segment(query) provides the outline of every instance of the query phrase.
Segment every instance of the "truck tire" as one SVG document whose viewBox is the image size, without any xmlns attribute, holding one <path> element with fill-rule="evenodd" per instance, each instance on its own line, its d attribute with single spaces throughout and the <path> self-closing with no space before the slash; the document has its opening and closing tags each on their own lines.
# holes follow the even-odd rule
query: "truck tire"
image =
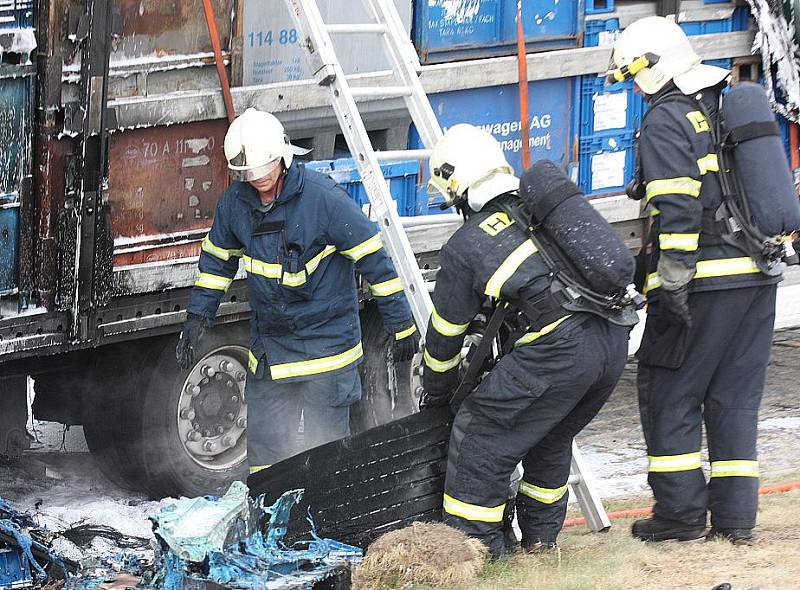
<svg viewBox="0 0 800 590">
<path fill-rule="evenodd" d="M 168 338 L 139 393 L 142 402 L 139 406 L 142 419 L 142 457 L 146 472 L 146 491 L 154 497 L 175 496 L 194 496 L 223 493 L 233 480 L 247 478 L 246 447 L 246 403 L 244 389 L 247 368 L 249 333 L 246 322 L 230 325 L 221 325 L 205 331 L 196 354 L 196 363 L 187 370 L 179 370 L 175 358 L 175 337 Z"/>
<path fill-rule="evenodd" d="M 416 411 L 417 407 L 412 388 L 412 362 L 395 364 L 391 355 L 391 339 L 385 328 L 377 308 L 374 304 L 367 304 L 361 315 L 362 331 L 362 339 L 365 357 L 361 367 L 362 391 L 362 400 L 351 408 L 351 430 L 356 433 L 369 429 L 406 416 Z"/>
</svg>

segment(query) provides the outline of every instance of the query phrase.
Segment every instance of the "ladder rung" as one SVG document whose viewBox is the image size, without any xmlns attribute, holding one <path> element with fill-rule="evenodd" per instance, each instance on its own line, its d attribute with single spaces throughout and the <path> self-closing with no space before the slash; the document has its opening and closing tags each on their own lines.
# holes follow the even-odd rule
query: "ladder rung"
<svg viewBox="0 0 800 590">
<path fill-rule="evenodd" d="M 387 28 L 385 24 L 330 24 L 326 26 L 327 30 L 330 34 L 368 34 L 372 33 L 377 34 L 383 34 L 387 32 Z"/>
<path fill-rule="evenodd" d="M 379 161 L 411 160 L 418 160 L 429 159 L 432 150 L 417 149 L 419 150 L 396 150 L 376 151 L 375 154 Z"/>
<path fill-rule="evenodd" d="M 354 98 L 393 98 L 398 97 L 411 96 L 413 91 L 411 87 L 405 86 L 387 86 L 385 87 L 357 87 L 351 88 L 351 92 Z"/>
</svg>

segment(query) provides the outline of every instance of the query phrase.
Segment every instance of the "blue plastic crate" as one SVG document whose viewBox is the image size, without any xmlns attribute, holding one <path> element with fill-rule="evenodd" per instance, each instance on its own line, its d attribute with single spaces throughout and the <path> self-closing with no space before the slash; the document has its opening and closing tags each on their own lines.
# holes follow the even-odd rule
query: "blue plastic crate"
<svg viewBox="0 0 800 590">
<path fill-rule="evenodd" d="M 485 0 L 458 2 L 450 0 L 426 0 L 415 2 L 412 38 L 423 63 L 437 63 L 494 56 L 515 54 L 517 41 L 516 22 L 516 0 Z M 573 47 L 577 45 L 583 21 L 579 12 L 580 3 L 575 1 L 527 0 L 523 5 L 523 21 L 528 51 Z"/>
<path fill-rule="evenodd" d="M 739 6 L 730 11 L 730 16 L 713 20 L 706 20 L 678 23 L 687 35 L 698 35 L 718 33 L 722 33 L 747 30 L 749 26 L 749 19 L 750 15 L 749 10 L 746 6 Z M 726 14 L 729 10 L 720 7 Z"/>
<path fill-rule="evenodd" d="M 603 136 L 585 137 L 580 140 L 579 153 L 578 183 L 582 191 L 588 195 L 597 195 L 622 192 L 627 184 L 632 178 L 635 171 L 635 140 L 634 133 L 626 133 L 614 136 Z"/>
<path fill-rule="evenodd" d="M 580 109 L 581 113 L 579 134 L 584 137 L 600 134 L 616 134 L 634 131 L 640 127 L 642 114 L 643 102 L 642 98 L 635 93 L 633 80 L 606 86 L 604 76 L 586 75 L 581 77 L 581 100 Z"/>
<path fill-rule="evenodd" d="M 34 13 L 33 0 L 0 0 L 0 29 L 8 29 L 29 28 L 34 26 Z"/>
<path fill-rule="evenodd" d="M 33 586 L 33 581 L 30 570 L 30 565 L 27 559 L 20 550 L 9 548 L 0 548 L 0 588 L 6 589 L 21 588 L 28 588 Z"/>
<path fill-rule="evenodd" d="M 608 46 L 612 45 L 621 32 L 619 18 L 611 18 L 613 19 L 595 20 L 585 20 L 584 47 Z"/>
<path fill-rule="evenodd" d="M 390 193 L 397 204 L 398 213 L 402 216 L 414 216 L 427 214 L 427 200 L 419 202 L 417 198 L 417 185 L 420 169 L 419 161 L 410 161 L 391 162 L 380 165 L 384 176 L 389 182 Z M 369 199 L 361 182 L 361 178 L 353 159 L 343 159 L 306 162 L 305 167 L 327 174 L 343 187 L 354 200 L 368 212 Z"/>
<path fill-rule="evenodd" d="M 590 14 L 605 13 L 614 12 L 615 8 L 615 0 L 585 0 L 585 13 Z"/>
<path fill-rule="evenodd" d="M 723 4 L 723 3 L 727 4 L 731 3 L 732 0 L 703 0 L 704 5 L 705 4 Z"/>
</svg>

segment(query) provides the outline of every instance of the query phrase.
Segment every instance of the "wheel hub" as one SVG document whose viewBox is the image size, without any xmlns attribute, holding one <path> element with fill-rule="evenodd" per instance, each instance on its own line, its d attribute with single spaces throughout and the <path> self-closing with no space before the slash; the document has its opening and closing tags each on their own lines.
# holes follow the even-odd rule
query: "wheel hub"
<svg viewBox="0 0 800 590">
<path fill-rule="evenodd" d="M 246 374 L 244 365 L 247 357 L 247 350 L 241 347 L 225 347 L 211 352 L 198 361 L 189 373 L 183 385 L 178 407 L 178 432 L 185 450 L 193 460 L 205 468 L 214 469 L 228 469 L 243 461 L 246 456 L 246 403 L 244 392 Z"/>
</svg>

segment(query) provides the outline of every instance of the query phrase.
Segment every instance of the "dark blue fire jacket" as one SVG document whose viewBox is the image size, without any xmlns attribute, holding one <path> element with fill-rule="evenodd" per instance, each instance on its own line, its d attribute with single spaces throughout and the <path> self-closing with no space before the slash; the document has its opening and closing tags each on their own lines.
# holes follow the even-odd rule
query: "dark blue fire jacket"
<svg viewBox="0 0 800 590">
<path fill-rule="evenodd" d="M 237 273 L 241 259 L 246 272 L 252 313 L 249 370 L 258 377 L 269 375 L 273 380 L 302 381 L 321 373 L 340 372 L 359 363 L 363 356 L 355 270 L 367 280 L 387 329 L 399 339 L 412 334 L 415 328 L 401 282 L 389 257 L 383 247 L 378 227 L 368 219 L 342 188 L 327 176 L 307 169 L 300 163 L 294 163 L 287 172 L 283 187 L 272 208 L 265 210 L 255 189 L 246 183 L 236 182 L 225 191 L 219 201 L 211 230 L 203 242 L 199 265 L 200 274 L 193 290 L 188 312 L 213 319 L 223 296 Z"/>
</svg>

